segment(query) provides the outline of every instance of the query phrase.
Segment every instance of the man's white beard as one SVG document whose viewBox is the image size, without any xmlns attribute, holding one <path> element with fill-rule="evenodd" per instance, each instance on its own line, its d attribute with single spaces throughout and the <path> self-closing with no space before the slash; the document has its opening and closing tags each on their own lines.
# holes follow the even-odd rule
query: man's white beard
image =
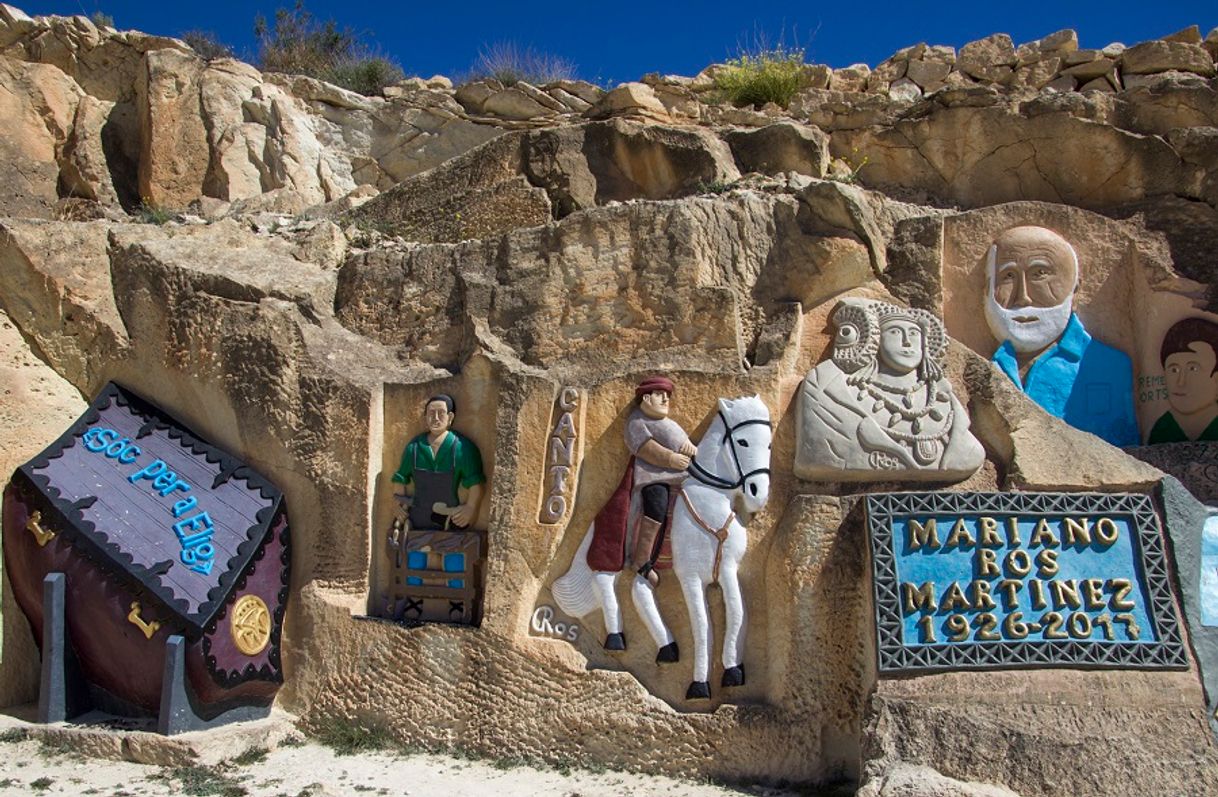
<svg viewBox="0 0 1218 797">
<path fill-rule="evenodd" d="M 1058 340 L 1068 325 L 1072 310 L 1073 292 L 1060 304 L 1053 307 L 1025 307 L 1014 309 L 1005 309 L 994 299 L 993 280 L 991 276 L 985 309 L 985 315 L 991 331 L 999 341 L 1010 341 L 1017 353 L 1034 353 L 1042 350 Z M 1037 319 L 1033 321 L 1016 321 L 1015 318 L 1030 318 Z"/>
</svg>

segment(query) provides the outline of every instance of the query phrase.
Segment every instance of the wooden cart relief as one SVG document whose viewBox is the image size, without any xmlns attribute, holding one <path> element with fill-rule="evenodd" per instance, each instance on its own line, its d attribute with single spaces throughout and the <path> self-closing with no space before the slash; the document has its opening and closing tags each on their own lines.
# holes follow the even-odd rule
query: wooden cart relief
<svg viewBox="0 0 1218 797">
<path fill-rule="evenodd" d="M 540 505 L 539 522 L 548 525 L 559 524 L 567 519 L 574 504 L 579 464 L 582 459 L 586 401 L 584 392 L 574 387 L 566 386 L 561 389 L 556 402 L 546 446 L 546 466 L 543 477 Z"/>
</svg>

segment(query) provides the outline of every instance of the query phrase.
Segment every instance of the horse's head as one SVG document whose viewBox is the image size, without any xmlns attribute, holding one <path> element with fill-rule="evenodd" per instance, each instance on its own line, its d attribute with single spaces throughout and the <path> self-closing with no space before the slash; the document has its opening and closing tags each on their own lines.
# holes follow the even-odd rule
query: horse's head
<svg viewBox="0 0 1218 797">
<path fill-rule="evenodd" d="M 758 395 L 731 400 L 719 399 L 719 417 L 723 425 L 721 442 L 723 447 L 719 454 L 719 474 L 735 481 L 745 512 L 752 514 L 760 510 L 768 501 L 770 485 L 770 460 L 772 433 L 769 410 Z"/>
</svg>

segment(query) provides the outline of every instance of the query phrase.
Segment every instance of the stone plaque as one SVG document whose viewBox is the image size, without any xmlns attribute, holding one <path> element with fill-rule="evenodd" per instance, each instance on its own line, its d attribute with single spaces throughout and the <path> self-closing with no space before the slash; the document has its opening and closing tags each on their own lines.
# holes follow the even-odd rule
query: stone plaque
<svg viewBox="0 0 1218 797">
<path fill-rule="evenodd" d="M 583 450 L 583 431 L 586 400 L 583 391 L 571 386 L 563 386 L 556 401 L 546 449 L 546 467 L 544 473 L 538 522 L 549 525 L 558 524 L 569 515 L 573 506 L 578 477 L 578 470 Z"/>
<path fill-rule="evenodd" d="M 1158 519 L 1149 497 L 1131 494 L 965 493 L 896 493 L 867 496 L 866 510 L 872 550 L 880 672 L 1056 666 L 1087 667 L 1186 668 L 1187 662 L 1173 606 Z"/>
</svg>

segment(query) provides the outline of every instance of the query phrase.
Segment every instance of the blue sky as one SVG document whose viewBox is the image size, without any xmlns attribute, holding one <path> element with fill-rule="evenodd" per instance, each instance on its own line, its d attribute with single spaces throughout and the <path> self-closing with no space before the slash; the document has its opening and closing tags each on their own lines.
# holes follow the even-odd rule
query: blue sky
<svg viewBox="0 0 1218 797">
<path fill-rule="evenodd" d="M 580 3 L 576 2 L 496 3 L 465 2 L 455 6 L 432 1 L 413 4 L 360 0 L 312 0 L 305 5 L 317 18 L 330 18 L 366 36 L 411 74 L 458 76 L 469 69 L 483 47 L 498 41 L 512 41 L 566 58 L 578 65 L 579 76 L 599 82 L 633 80 L 650 71 L 694 75 L 707 64 L 723 60 L 754 40 L 755 32 L 804 46 L 809 61 L 838 67 L 857 62 L 876 64 L 901 47 L 920 42 L 958 46 L 994 32 L 1008 32 L 1018 44 L 1069 26 L 1078 30 L 1082 47 L 1101 47 L 1113 40 L 1131 44 L 1199 24 L 1203 36 L 1218 23 L 1218 2 L 1212 0 L 1181 2 L 1079 2 L 959 3 L 946 0 L 884 4 L 873 2 L 800 3 L 745 0 L 722 2 Z M 189 29 L 210 30 L 241 54 L 253 56 L 252 20 L 258 11 L 271 18 L 276 7 L 292 5 L 293 0 L 262 2 L 136 2 L 132 0 L 59 0 L 55 2 L 13 2 L 31 14 L 110 13 L 118 27 L 172 36 Z"/>
</svg>

